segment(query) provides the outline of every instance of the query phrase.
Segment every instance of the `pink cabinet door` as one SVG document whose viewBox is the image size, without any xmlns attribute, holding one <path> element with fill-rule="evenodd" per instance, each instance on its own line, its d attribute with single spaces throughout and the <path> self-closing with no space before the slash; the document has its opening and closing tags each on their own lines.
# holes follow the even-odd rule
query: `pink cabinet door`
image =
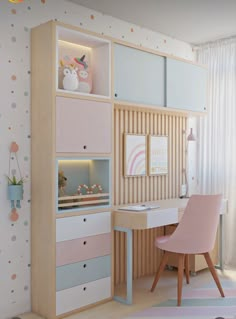
<svg viewBox="0 0 236 319">
<path fill-rule="evenodd" d="M 75 99 L 62 97 L 56 97 L 56 152 L 68 152 L 91 153 L 111 153 L 112 127 L 112 108 L 110 103 Z"/>
</svg>

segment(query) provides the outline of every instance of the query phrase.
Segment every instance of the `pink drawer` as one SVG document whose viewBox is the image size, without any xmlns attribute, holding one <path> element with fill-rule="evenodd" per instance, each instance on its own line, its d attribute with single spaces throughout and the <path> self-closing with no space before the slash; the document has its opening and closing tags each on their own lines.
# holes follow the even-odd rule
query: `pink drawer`
<svg viewBox="0 0 236 319">
<path fill-rule="evenodd" d="M 107 255 L 111 254 L 111 233 L 106 233 L 100 235 L 92 236 L 76 239 L 61 242 L 57 242 L 56 247 L 56 266 L 60 266 L 77 262 L 89 259 Z"/>
</svg>

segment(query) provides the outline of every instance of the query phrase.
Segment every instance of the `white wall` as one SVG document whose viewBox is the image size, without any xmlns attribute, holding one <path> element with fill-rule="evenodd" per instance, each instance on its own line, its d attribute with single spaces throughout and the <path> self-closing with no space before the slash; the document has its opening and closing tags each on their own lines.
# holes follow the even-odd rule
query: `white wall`
<svg viewBox="0 0 236 319">
<path fill-rule="evenodd" d="M 24 3 L 16 4 L 11 3 L 6 0 L 2 0 L 0 6 L 0 56 L 1 60 L 0 83 L 1 90 L 0 111 L 0 152 L 1 156 L 0 177 L 0 275 L 0 318 L 5 319 L 24 312 L 30 311 L 31 307 L 30 298 L 30 218 L 31 214 L 30 197 L 30 162 L 31 158 L 30 151 L 31 136 L 30 119 L 30 29 L 39 24 L 54 19 L 83 28 L 130 42 L 141 46 L 159 50 L 163 52 L 188 59 L 193 60 L 192 48 L 188 44 L 148 30 L 73 4 L 63 0 L 25 0 Z M 9 147 L 12 141 L 16 141 L 20 147 L 18 154 L 19 163 L 23 175 L 27 180 L 24 189 L 24 198 L 21 209 L 19 209 L 19 219 L 15 222 L 10 222 L 9 215 L 11 210 L 9 201 L 7 199 L 7 182 L 5 177 L 9 169 Z M 15 159 L 10 159 L 12 170 L 17 167 Z"/>
</svg>

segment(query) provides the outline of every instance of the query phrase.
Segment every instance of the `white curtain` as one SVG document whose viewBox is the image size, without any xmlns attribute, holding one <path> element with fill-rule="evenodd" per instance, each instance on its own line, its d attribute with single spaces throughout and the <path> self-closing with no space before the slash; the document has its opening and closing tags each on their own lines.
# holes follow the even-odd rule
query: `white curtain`
<svg viewBox="0 0 236 319">
<path fill-rule="evenodd" d="M 200 191 L 204 193 L 223 193 L 224 197 L 228 199 L 228 214 L 224 219 L 225 223 L 224 242 L 224 260 L 227 266 L 236 266 L 236 169 L 236 38 L 231 38 L 200 46 L 197 52 L 197 60 L 208 67 L 208 115 L 199 119 L 198 126 L 198 134 L 199 138 L 198 149 L 198 174 Z"/>
</svg>

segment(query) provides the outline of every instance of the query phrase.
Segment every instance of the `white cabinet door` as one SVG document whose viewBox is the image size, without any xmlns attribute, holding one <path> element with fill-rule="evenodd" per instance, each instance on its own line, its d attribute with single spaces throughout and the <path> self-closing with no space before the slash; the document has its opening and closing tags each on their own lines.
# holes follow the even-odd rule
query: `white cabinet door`
<svg viewBox="0 0 236 319">
<path fill-rule="evenodd" d="M 110 103 L 77 99 L 61 97 L 56 97 L 56 151 L 59 152 L 92 153 L 111 153 L 112 133 L 112 108 Z"/>
<path fill-rule="evenodd" d="M 199 111 L 203 112 L 206 111 L 207 87 L 207 70 L 203 67 L 199 66 L 189 63 L 169 58 L 167 58 L 166 63 L 166 99 L 167 107 L 189 110 L 194 111 Z"/>
<path fill-rule="evenodd" d="M 114 45 L 114 76 L 115 80 L 114 87 L 115 99 L 144 104 L 148 104 L 160 106 L 165 106 L 165 58 L 160 56 L 132 48 L 117 44 Z"/>
</svg>

